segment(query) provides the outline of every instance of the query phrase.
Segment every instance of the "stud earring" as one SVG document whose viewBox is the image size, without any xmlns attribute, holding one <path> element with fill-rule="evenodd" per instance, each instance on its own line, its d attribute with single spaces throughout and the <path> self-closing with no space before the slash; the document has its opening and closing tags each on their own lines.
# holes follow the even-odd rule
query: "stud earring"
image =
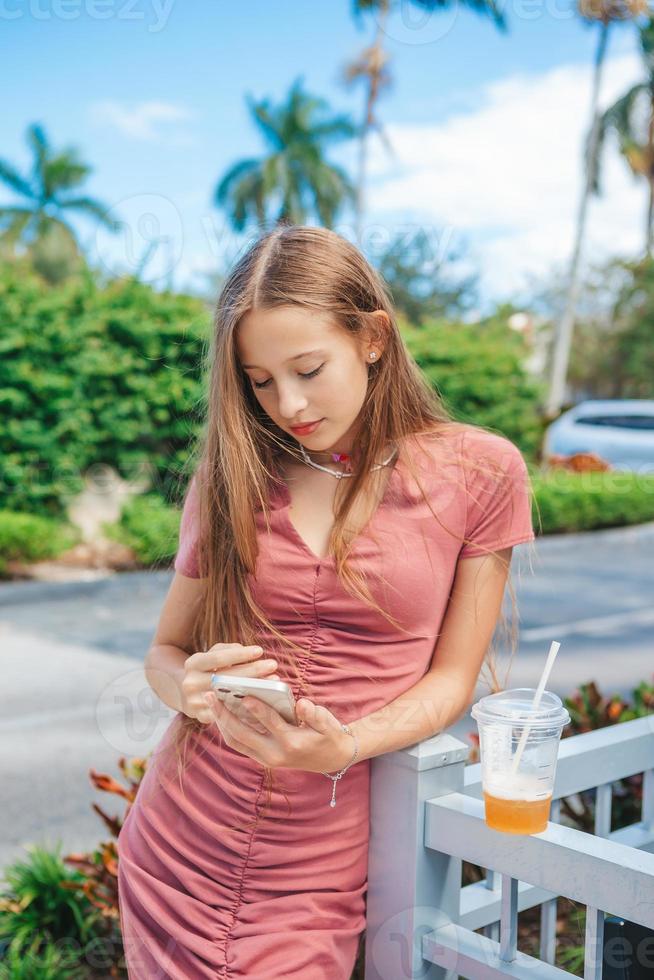
<svg viewBox="0 0 654 980">
<path fill-rule="evenodd" d="M 369 353 L 369 357 L 370 359 L 374 359 L 377 357 L 377 353 L 373 351 Z"/>
</svg>

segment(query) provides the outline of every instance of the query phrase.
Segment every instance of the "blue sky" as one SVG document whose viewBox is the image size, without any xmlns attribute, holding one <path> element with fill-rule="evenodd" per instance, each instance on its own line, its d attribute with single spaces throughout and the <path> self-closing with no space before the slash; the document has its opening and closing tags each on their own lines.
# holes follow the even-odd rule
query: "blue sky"
<svg viewBox="0 0 654 980">
<path fill-rule="evenodd" d="M 5 42 L 0 72 L 6 97 L 0 124 L 0 154 L 25 171 L 30 159 L 23 135 L 29 122 L 40 121 L 56 149 L 73 144 L 95 169 L 83 191 L 100 199 L 129 224 L 121 237 L 97 232 L 87 220 L 75 218 L 74 225 L 93 260 L 119 272 L 133 269 L 153 233 L 169 238 L 145 271 L 157 288 L 171 278 L 176 288 L 199 287 L 205 276 L 234 255 L 243 240 L 229 231 L 223 214 L 211 205 L 212 191 L 224 171 L 240 158 L 260 155 L 264 146 L 249 116 L 244 94 L 279 101 L 299 75 L 309 92 L 326 97 L 333 109 L 361 115 L 362 90 L 345 90 L 338 73 L 372 39 L 375 23 L 368 17 L 358 30 L 346 0 L 223 3 L 216 0 L 0 0 L 0 26 Z M 392 158 L 373 138 L 364 245 L 369 256 L 394 231 L 426 226 L 438 248 L 462 247 L 467 257 L 464 266 L 481 272 L 481 309 L 500 299 L 522 299 L 530 281 L 563 266 L 570 249 L 578 188 L 581 139 L 586 127 L 595 32 L 581 24 L 564 0 L 515 0 L 504 6 L 510 30 L 504 35 L 490 21 L 456 5 L 451 13 L 423 14 L 404 1 L 388 23 L 386 42 L 395 83 L 378 107 L 395 152 Z M 640 247 L 646 197 L 609 146 L 605 198 L 593 206 L 588 252 L 592 259 Z M 632 26 L 613 31 L 602 94 L 605 103 L 625 91 L 641 72 Z M 355 172 L 356 146 L 333 147 L 329 158 Z M 336 229 L 351 237 L 352 216 L 344 213 Z M 11 193 L 0 187 L 0 201 L 13 204 Z"/>
</svg>

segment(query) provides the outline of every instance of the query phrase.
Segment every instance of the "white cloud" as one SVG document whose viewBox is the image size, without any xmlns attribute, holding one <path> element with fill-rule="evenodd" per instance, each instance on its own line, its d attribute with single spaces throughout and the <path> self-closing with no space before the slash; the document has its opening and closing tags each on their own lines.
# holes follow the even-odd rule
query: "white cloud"
<svg viewBox="0 0 654 980">
<path fill-rule="evenodd" d="M 93 105 L 90 110 L 94 122 L 112 127 L 127 137 L 149 142 L 157 142 L 164 139 L 169 142 L 171 138 L 185 146 L 189 140 L 188 135 L 173 128 L 176 124 L 187 122 L 194 117 L 194 113 L 186 107 L 165 102 L 153 101 L 141 102 L 128 108 L 110 99 Z"/>
<path fill-rule="evenodd" d="M 401 215 L 417 215 L 421 223 L 454 228 L 457 238 L 469 242 L 481 269 L 484 292 L 494 297 L 510 296 L 525 285 L 527 275 L 546 275 L 549 269 L 567 262 L 571 249 L 581 183 L 582 142 L 589 123 L 591 68 L 585 64 L 562 65 L 540 74 L 518 74 L 490 84 L 480 91 L 476 109 L 456 113 L 437 125 L 390 124 L 385 128 L 397 155 L 391 165 L 385 151 L 372 139 L 370 159 L 369 218 L 386 217 L 389 222 Z M 604 160 L 603 197 L 591 201 L 585 252 L 587 259 L 638 251 L 643 245 L 647 189 L 642 182 L 636 183 L 612 144 L 607 145 Z M 602 108 L 608 105 L 644 75 L 640 59 L 634 52 L 607 59 L 601 93 Z"/>
</svg>

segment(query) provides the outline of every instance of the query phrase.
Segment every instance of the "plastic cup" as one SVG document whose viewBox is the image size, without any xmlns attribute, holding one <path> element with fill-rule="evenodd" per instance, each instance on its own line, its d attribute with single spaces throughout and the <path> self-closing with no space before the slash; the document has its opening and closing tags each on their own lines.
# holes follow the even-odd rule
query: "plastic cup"
<svg viewBox="0 0 654 980">
<path fill-rule="evenodd" d="M 485 819 L 488 826 L 507 833 L 520 834 L 540 833 L 545 830 L 549 819 L 558 751 L 562 729 L 570 722 L 570 715 L 556 694 L 544 690 L 537 708 L 533 706 L 535 688 L 522 688 L 504 691 L 481 698 L 470 710 L 478 725 Z M 517 748 L 526 727 L 527 734 L 517 768 L 514 763 Z"/>
</svg>

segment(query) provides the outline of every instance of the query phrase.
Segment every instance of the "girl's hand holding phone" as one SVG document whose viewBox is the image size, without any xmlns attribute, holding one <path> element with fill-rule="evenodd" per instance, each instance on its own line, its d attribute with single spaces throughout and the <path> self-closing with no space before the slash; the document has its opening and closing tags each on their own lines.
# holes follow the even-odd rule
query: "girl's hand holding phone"
<svg viewBox="0 0 654 980">
<path fill-rule="evenodd" d="M 184 673 L 181 683 L 183 713 L 205 724 L 215 723 L 215 716 L 205 699 L 205 695 L 211 691 L 211 674 L 216 673 L 279 680 L 279 675 L 275 673 L 278 663 L 273 659 L 263 658 L 263 648 L 259 646 L 245 646 L 239 643 L 216 643 L 208 650 L 194 653 L 187 658 L 184 664 Z M 245 710 L 244 723 L 249 724 L 257 731 L 262 732 L 267 730 Z"/>
<path fill-rule="evenodd" d="M 213 711 L 213 716 L 227 745 L 266 767 L 282 767 L 314 772 L 339 772 L 353 757 L 353 737 L 343 730 L 339 721 L 326 706 L 318 705 L 303 697 L 294 704 L 298 725 L 291 724 L 276 710 L 255 696 L 249 695 L 242 700 L 242 707 L 264 726 L 264 734 L 245 722 L 241 715 L 234 712 L 214 693 L 205 694 L 206 702 Z"/>
</svg>

